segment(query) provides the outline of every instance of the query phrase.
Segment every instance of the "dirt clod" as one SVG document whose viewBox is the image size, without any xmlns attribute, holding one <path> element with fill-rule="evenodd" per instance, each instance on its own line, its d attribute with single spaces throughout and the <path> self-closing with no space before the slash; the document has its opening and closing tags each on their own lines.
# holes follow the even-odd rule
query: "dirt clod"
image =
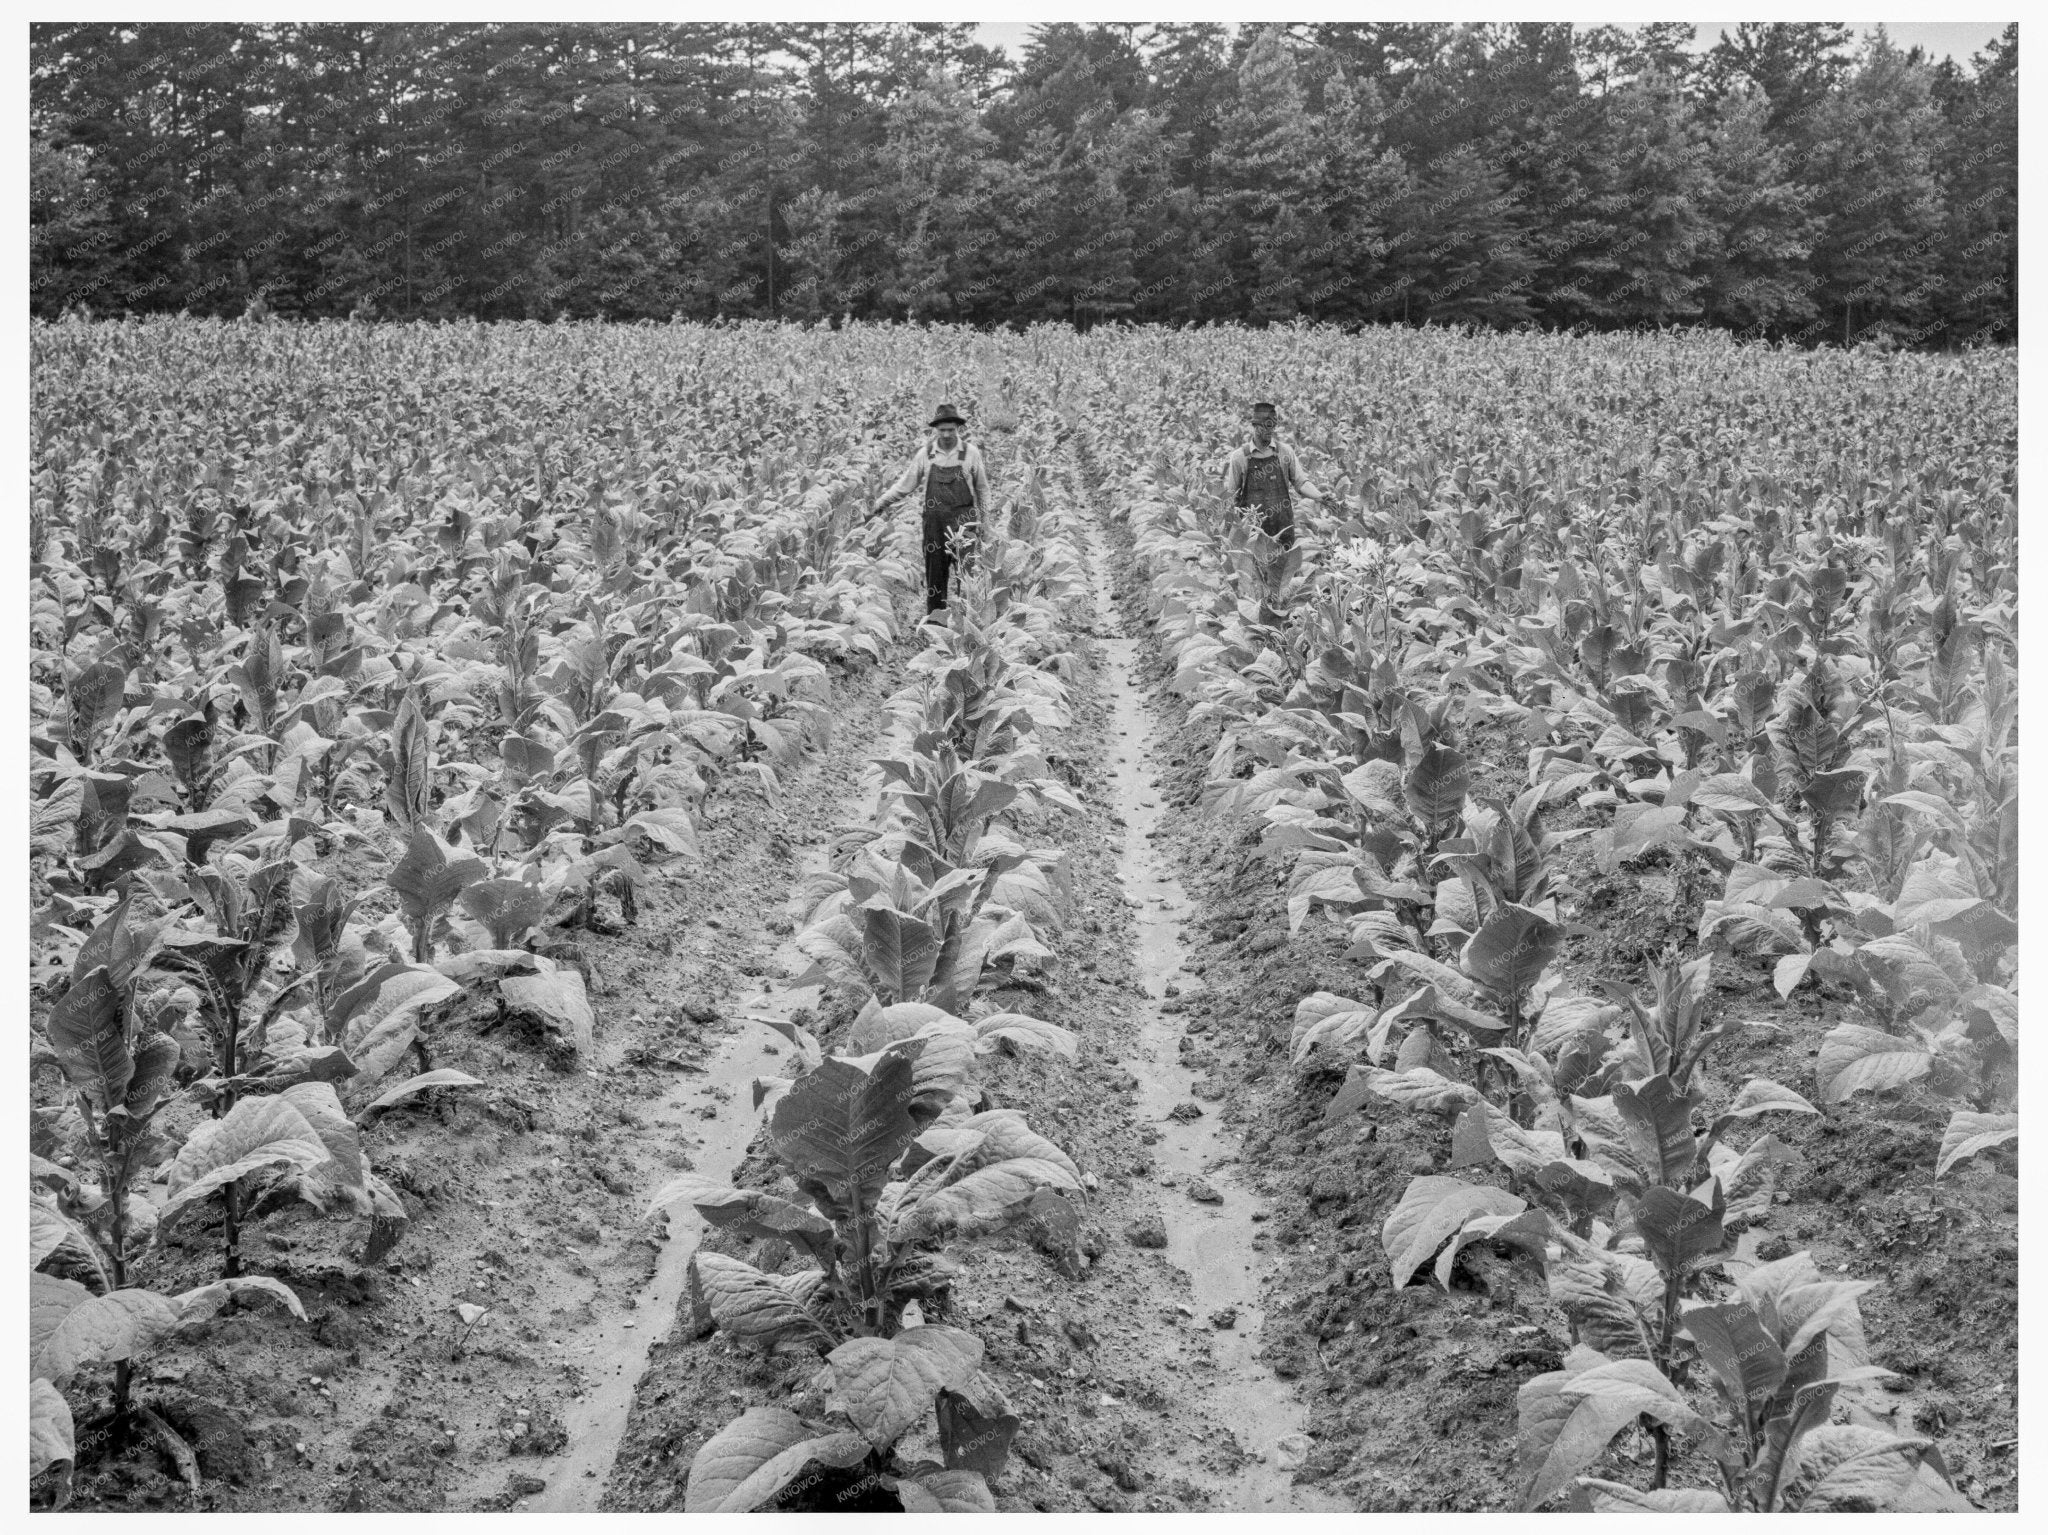
<svg viewBox="0 0 2048 1535">
<path fill-rule="evenodd" d="M 1140 1248 L 1162 1250 L 1167 1247 L 1167 1233 L 1163 1218 L 1157 1211 L 1139 1217 L 1126 1228 L 1126 1236 L 1132 1245 Z"/>
</svg>

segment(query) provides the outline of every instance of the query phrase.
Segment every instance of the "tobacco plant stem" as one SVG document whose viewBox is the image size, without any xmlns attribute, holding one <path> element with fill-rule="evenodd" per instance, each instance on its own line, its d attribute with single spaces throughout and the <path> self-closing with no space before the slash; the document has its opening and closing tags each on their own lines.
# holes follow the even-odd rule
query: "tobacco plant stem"
<svg viewBox="0 0 2048 1535">
<path fill-rule="evenodd" d="M 224 1189 L 224 1256 L 223 1275 L 227 1278 L 239 1277 L 241 1273 L 240 1250 L 240 1219 L 239 1180 L 226 1185 Z"/>
</svg>

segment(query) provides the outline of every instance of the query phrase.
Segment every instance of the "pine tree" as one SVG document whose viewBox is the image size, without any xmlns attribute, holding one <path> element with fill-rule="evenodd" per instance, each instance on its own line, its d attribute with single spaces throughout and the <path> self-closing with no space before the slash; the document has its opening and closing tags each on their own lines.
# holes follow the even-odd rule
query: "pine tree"
<svg viewBox="0 0 2048 1535">
<path fill-rule="evenodd" d="M 1706 260 L 1705 319 L 1754 336 L 1799 325 L 1815 314 L 1808 258 L 1823 224 L 1809 209 L 1806 192 L 1792 181 L 1786 169 L 1788 157 L 1768 136 L 1769 102 L 1760 89 L 1743 85 L 1706 106 L 1708 137 L 1706 201 L 1708 223 L 1713 232 Z"/>
<path fill-rule="evenodd" d="M 1918 330 L 1940 302 L 1943 208 L 1933 170 L 1943 125 L 1931 98 L 1931 69 L 1896 49 L 1880 26 L 1843 89 L 1822 100 L 1814 117 L 1814 144 L 1801 178 L 1812 189 L 1815 210 L 1826 222 L 1810 256 L 1818 306 L 1831 334 L 1846 345 L 1876 325 L 1886 334 Z"/>
<path fill-rule="evenodd" d="M 1314 129 L 1306 110 L 1291 44 L 1277 27 L 1259 29 L 1239 66 L 1237 102 L 1221 123 L 1220 158 L 1229 182 L 1222 204 L 1232 232 L 1231 257 L 1243 315 L 1259 321 L 1294 316 L 1302 290 L 1298 254 L 1326 241 L 1328 225 L 1317 200 L 1322 176 Z"/>
<path fill-rule="evenodd" d="M 1974 57 L 1968 77 L 1952 66 L 1937 71 L 1933 91 L 1947 129 L 1937 159 L 1946 215 L 1942 265 L 1948 281 L 1943 303 L 1944 341 L 1953 344 L 1969 340 L 2012 340 L 2016 335 L 2018 276 L 2018 40 L 2016 24 L 2008 24 L 1996 41 Z"/>
</svg>

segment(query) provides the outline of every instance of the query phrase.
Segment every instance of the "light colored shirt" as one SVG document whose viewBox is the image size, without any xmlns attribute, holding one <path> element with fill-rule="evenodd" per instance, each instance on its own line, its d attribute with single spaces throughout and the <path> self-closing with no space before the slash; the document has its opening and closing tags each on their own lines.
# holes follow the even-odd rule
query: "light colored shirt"
<svg viewBox="0 0 2048 1535">
<path fill-rule="evenodd" d="M 1293 447 L 1275 437 L 1270 452 L 1277 455 L 1293 494 L 1312 500 L 1321 500 L 1321 493 L 1305 477 Z M 1223 471 L 1225 499 L 1234 504 L 1247 473 L 1250 460 L 1254 452 L 1254 445 L 1248 441 L 1232 452 L 1225 463 Z"/>
<path fill-rule="evenodd" d="M 929 440 L 914 456 L 902 474 L 875 503 L 878 511 L 912 495 L 922 506 L 926 479 L 931 468 L 958 466 L 965 469 L 977 514 L 985 511 L 990 505 L 990 483 L 982 453 L 976 444 L 964 442 L 951 453 L 940 452 Z"/>
</svg>

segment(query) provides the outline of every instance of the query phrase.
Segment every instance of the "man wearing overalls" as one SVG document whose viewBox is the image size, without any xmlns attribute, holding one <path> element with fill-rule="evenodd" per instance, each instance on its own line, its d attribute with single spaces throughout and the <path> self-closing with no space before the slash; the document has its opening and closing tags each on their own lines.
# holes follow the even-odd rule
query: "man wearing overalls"
<svg viewBox="0 0 2048 1535">
<path fill-rule="evenodd" d="M 1252 407 L 1250 443 L 1239 446 L 1227 459 L 1223 473 L 1225 495 L 1230 504 L 1247 515 L 1255 516 L 1264 532 L 1277 540 L 1284 549 L 1293 549 L 1296 537 L 1291 493 L 1319 502 L 1322 494 L 1306 480 L 1293 448 L 1274 439 L 1278 413 L 1273 403 L 1260 401 Z"/>
<path fill-rule="evenodd" d="M 923 512 L 922 530 L 928 614 L 944 607 L 955 560 L 956 539 L 963 557 L 970 551 L 982 512 L 990 503 L 989 477 L 979 447 L 963 443 L 958 429 L 967 423 L 950 404 L 941 404 L 934 413 L 932 439 L 920 449 L 902 475 L 870 508 L 871 517 L 909 496 L 921 493 Z"/>
</svg>

